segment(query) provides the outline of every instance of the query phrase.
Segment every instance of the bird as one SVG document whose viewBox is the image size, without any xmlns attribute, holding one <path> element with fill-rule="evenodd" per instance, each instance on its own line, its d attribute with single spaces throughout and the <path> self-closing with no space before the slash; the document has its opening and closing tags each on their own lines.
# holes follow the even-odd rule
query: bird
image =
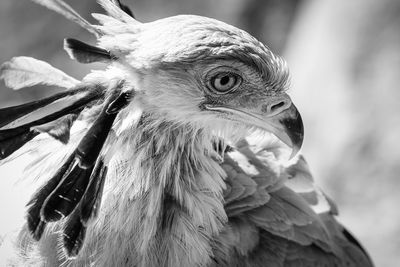
<svg viewBox="0 0 400 267">
<path fill-rule="evenodd" d="M 304 137 L 304 128 L 300 114 L 287 93 L 290 78 L 286 62 L 247 32 L 217 20 L 196 15 L 179 15 L 145 23 L 139 22 L 129 8 L 118 0 L 97 0 L 107 14 L 92 14 L 99 24 L 91 24 L 62 0 L 32 0 L 77 23 L 96 37 L 97 43 L 92 45 L 73 38 L 64 39 L 64 48 L 72 59 L 84 64 L 102 61 L 106 67 L 101 70 L 93 70 L 80 81 L 42 61 L 28 57 L 15 57 L 1 66 L 1 77 L 7 86 L 16 89 L 39 84 L 64 88 L 62 92 L 28 103 L 0 109 L 0 164 L 7 164 L 22 155 L 31 155 L 32 161 L 27 169 L 25 179 L 37 179 L 42 183 L 26 206 L 26 222 L 15 241 L 15 253 L 7 260 L 10 266 L 299 266 L 374 266 L 368 253 L 346 228 L 337 220 L 338 210 L 335 204 L 315 183 L 305 158 L 299 153 Z"/>
</svg>

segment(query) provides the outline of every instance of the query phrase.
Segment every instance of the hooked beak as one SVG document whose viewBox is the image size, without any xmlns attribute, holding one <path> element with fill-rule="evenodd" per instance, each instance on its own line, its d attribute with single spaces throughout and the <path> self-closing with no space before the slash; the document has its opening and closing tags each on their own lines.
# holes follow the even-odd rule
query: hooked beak
<svg viewBox="0 0 400 267">
<path fill-rule="evenodd" d="M 222 106 L 216 106 L 206 105 L 207 110 L 222 112 L 229 115 L 229 117 L 235 120 L 255 127 L 271 133 L 273 134 L 285 144 L 292 148 L 290 159 L 294 157 L 297 154 L 301 147 L 303 142 L 304 132 L 303 124 L 301 116 L 294 104 L 293 105 L 287 96 L 283 105 L 281 100 L 279 105 L 271 104 L 262 106 L 266 106 L 273 107 L 265 109 L 265 112 L 258 112 L 241 108 L 237 108 Z"/>
<path fill-rule="evenodd" d="M 303 141 L 304 135 L 304 131 L 303 122 L 300 114 L 293 103 L 289 108 L 273 117 L 270 122 L 271 128 L 271 132 L 279 138 L 279 139 L 292 148 L 290 159 L 294 157 L 298 152 L 301 148 Z"/>
</svg>

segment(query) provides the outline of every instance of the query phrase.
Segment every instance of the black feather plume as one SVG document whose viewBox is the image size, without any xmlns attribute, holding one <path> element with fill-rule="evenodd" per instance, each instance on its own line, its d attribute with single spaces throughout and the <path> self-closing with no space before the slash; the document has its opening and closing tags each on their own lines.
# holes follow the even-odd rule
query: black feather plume
<svg viewBox="0 0 400 267">
<path fill-rule="evenodd" d="M 52 103 L 63 98 L 77 94 L 88 90 L 87 86 L 78 87 L 78 88 L 59 93 L 49 97 L 40 100 L 27 103 L 15 106 L 0 109 L 0 127 L 4 127 L 22 117 L 34 111 L 47 106 Z"/>
<path fill-rule="evenodd" d="M 50 222 L 57 221 L 69 215 L 74 209 L 77 205 L 81 199 L 85 191 L 89 181 L 93 168 L 83 168 L 79 166 L 78 162 L 75 158 L 68 169 L 63 178 L 53 192 L 48 196 L 43 204 L 41 211 L 41 219 L 46 222 Z"/>
<path fill-rule="evenodd" d="M 91 91 L 86 94 L 71 104 L 55 112 L 23 125 L 25 127 L 31 127 L 45 124 L 51 122 L 69 114 L 74 114 L 78 113 L 83 109 L 91 102 L 97 100 L 103 96 L 104 92 Z"/>
<path fill-rule="evenodd" d="M 64 41 L 64 48 L 67 52 L 71 58 L 77 60 L 78 62 L 86 64 L 86 63 L 101 62 L 108 62 L 115 59 L 110 53 L 110 52 L 102 48 L 90 45 L 78 40 L 70 38 L 66 38 Z"/>
<path fill-rule="evenodd" d="M 27 222 L 28 228 L 31 233 L 36 240 L 40 239 L 46 224 L 41 218 L 41 211 L 43 204 L 48 197 L 56 188 L 60 182 L 63 178 L 65 173 L 68 172 L 71 167 L 71 165 L 75 159 L 75 155 L 71 155 L 64 163 L 54 176 L 41 188 L 34 195 L 27 205 L 28 206 L 27 217 Z"/>
<path fill-rule="evenodd" d="M 107 114 L 104 110 L 98 117 L 89 130 L 82 139 L 79 144 L 76 150 L 76 156 L 79 160 L 79 165 L 83 168 L 88 168 L 93 165 L 98 157 L 111 128 L 117 114 Z"/>
<path fill-rule="evenodd" d="M 83 245 L 87 226 L 90 219 L 97 217 L 100 204 L 107 171 L 107 167 L 104 163 L 104 159 L 100 155 L 105 142 L 111 129 L 115 119 L 121 109 L 127 106 L 133 96 L 133 91 L 125 92 L 121 92 L 123 84 L 121 81 L 106 99 L 102 106 L 102 110 L 90 128 L 81 140 L 77 147 L 55 175 L 37 192 L 29 203 L 28 214 L 27 218 L 28 224 L 28 229 L 36 240 L 40 239 L 44 231 L 47 222 L 52 222 L 57 221 L 67 216 L 63 233 L 63 245 L 68 256 L 72 257 L 77 255 Z M 47 127 L 43 127 L 38 130 L 47 130 Z"/>
<path fill-rule="evenodd" d="M 76 159 L 79 159 L 73 169 L 47 199 L 42 208 L 42 219 L 46 221 L 52 220 L 60 220 L 63 216 L 67 216 L 72 212 L 67 221 L 63 233 L 63 244 L 69 257 L 77 256 L 82 246 L 86 231 L 86 227 L 90 219 L 97 216 L 105 180 L 107 169 L 102 158 L 99 157 L 100 152 L 116 117 L 119 111 L 127 105 L 132 96 L 132 92 L 123 92 L 109 97 L 103 107 L 102 111 L 92 126 L 82 139 L 75 151 Z M 96 161 L 96 164 L 92 172 L 92 166 Z M 87 177 L 90 172 L 90 179 Z"/>
<path fill-rule="evenodd" d="M 114 95 L 108 98 L 106 102 L 103 106 L 103 109 L 93 124 L 84 136 L 75 150 L 73 154 L 75 159 L 71 164 L 71 166 L 64 175 L 64 177 L 57 187 L 48 197 L 44 203 L 41 212 L 42 220 L 47 222 L 52 221 L 57 221 L 69 215 L 79 203 L 89 183 L 89 179 L 92 173 L 94 163 L 95 163 L 105 142 L 113 123 L 117 113 L 108 114 L 107 111 L 111 103 L 112 103 L 119 98 Z"/>
<path fill-rule="evenodd" d="M 80 112 L 92 102 L 99 99 L 104 96 L 104 88 L 98 85 L 93 86 L 83 85 L 77 89 L 57 94 L 51 97 L 21 105 L 13 107 L 0 109 L 0 124 L 2 124 L 2 128 L 0 128 L 0 160 L 5 159 L 25 144 L 31 140 L 41 132 L 46 132 L 50 135 L 63 142 L 67 142 L 69 138 L 69 132 L 73 121 Z M 8 113 L 10 118 L 6 117 Z M 1 112 L 4 112 L 4 116 Z"/>
<path fill-rule="evenodd" d="M 92 126 L 82 139 L 79 144 L 76 150 L 76 154 L 80 161 L 80 166 L 86 168 L 92 166 L 95 162 L 106 139 L 116 117 L 119 111 L 126 106 L 132 96 L 132 92 L 123 92 L 122 94 L 116 95 L 110 97 L 105 104 L 103 109 Z"/>
<path fill-rule="evenodd" d="M 86 226 L 90 219 L 97 217 L 98 212 L 100 205 L 102 197 L 102 193 L 104 185 L 106 174 L 107 176 L 107 168 L 104 164 L 102 158 L 98 163 L 91 178 L 90 183 L 84 195 L 80 204 L 80 214 L 81 222 Z"/>
<path fill-rule="evenodd" d="M 65 249 L 66 253 L 69 258 L 77 256 L 83 244 L 86 232 L 86 226 L 83 225 L 80 219 L 80 215 L 79 210 L 75 209 L 66 222 L 65 227 L 63 231 L 63 246 Z"/>
<path fill-rule="evenodd" d="M 94 218 L 97 216 L 97 212 L 101 202 L 101 197 L 107 169 L 102 159 L 99 159 L 90 179 L 90 184 L 87 189 L 82 200 L 77 207 L 72 213 L 66 222 L 63 232 L 63 244 L 67 254 L 69 257 L 73 257 L 77 255 L 82 247 L 86 232 L 87 223 L 90 218 Z"/>
<path fill-rule="evenodd" d="M 0 160 L 4 159 L 11 155 L 14 152 L 20 148 L 40 133 L 33 131 L 28 128 L 24 127 L 24 128 L 11 129 L 0 131 Z"/>
</svg>

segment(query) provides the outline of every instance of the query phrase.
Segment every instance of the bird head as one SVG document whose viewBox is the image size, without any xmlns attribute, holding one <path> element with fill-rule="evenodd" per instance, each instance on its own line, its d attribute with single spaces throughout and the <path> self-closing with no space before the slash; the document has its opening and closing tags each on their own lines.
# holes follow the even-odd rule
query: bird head
<svg viewBox="0 0 400 267">
<path fill-rule="evenodd" d="M 131 25 L 132 27 L 123 31 L 119 28 L 110 34 L 100 38 L 99 45 L 123 58 L 118 64 L 126 69 L 130 76 L 126 79 L 134 81 L 134 86 L 138 93 L 143 110 L 157 115 L 164 119 L 213 129 L 218 128 L 236 129 L 240 128 L 257 129 L 272 133 L 293 149 L 292 156 L 300 149 L 303 138 L 303 125 L 300 115 L 286 92 L 289 76 L 285 62 L 274 54 L 265 46 L 245 31 L 213 19 L 190 15 L 181 15 L 158 20 L 150 23 Z"/>
</svg>

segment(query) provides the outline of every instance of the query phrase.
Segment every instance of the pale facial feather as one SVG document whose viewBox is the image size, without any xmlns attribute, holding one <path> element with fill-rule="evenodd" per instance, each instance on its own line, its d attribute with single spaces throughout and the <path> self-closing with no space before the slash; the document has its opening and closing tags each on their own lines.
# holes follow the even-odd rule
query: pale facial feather
<svg viewBox="0 0 400 267">
<path fill-rule="evenodd" d="M 143 24 L 123 25 L 131 30 L 120 31 L 122 26 L 116 27 L 114 31 L 100 39 L 100 45 L 115 54 L 123 54 L 121 60 L 116 64 L 118 69 L 122 67 L 127 74 L 127 79 L 134 82 L 135 90 L 144 91 L 143 100 L 148 111 L 166 115 L 177 120 L 197 122 L 219 119 L 218 114 L 210 114 L 201 109 L 201 104 L 208 100 L 220 102 L 221 104 L 251 108 L 260 107 L 260 102 L 279 94 L 286 90 L 288 85 L 288 73 L 285 62 L 276 56 L 266 47 L 245 31 L 213 19 L 190 15 L 179 15 Z M 206 76 L 212 69 L 223 66 L 234 69 L 243 79 L 243 84 L 233 93 L 215 97 L 205 90 Z"/>
</svg>

